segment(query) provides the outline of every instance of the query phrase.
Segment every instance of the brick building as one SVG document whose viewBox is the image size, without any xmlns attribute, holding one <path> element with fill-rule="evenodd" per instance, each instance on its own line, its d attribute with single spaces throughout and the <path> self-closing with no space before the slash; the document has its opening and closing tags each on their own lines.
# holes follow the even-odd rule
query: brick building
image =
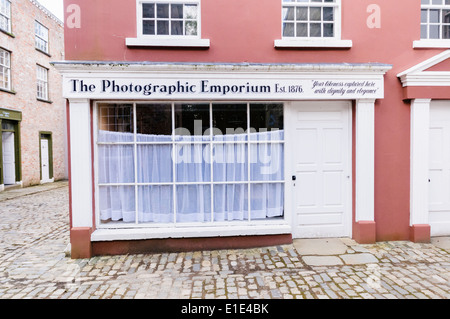
<svg viewBox="0 0 450 319">
<path fill-rule="evenodd" d="M 0 0 L 0 121 L 1 125 L 0 146 L 0 190 L 15 185 L 28 186 L 66 178 L 66 146 L 65 103 L 62 97 L 61 77 L 58 71 L 49 63 L 53 60 L 64 59 L 64 28 L 62 22 L 35 0 Z"/>
<path fill-rule="evenodd" d="M 63 75 L 63 92 L 68 102 L 70 133 L 71 244 L 73 257 L 112 253 L 250 246 L 292 242 L 292 238 L 351 237 L 362 243 L 387 240 L 430 241 L 430 236 L 450 235 L 450 2 L 442 0 L 182 0 L 65 0 L 66 13 L 65 40 L 66 60 L 54 63 Z"/>
</svg>

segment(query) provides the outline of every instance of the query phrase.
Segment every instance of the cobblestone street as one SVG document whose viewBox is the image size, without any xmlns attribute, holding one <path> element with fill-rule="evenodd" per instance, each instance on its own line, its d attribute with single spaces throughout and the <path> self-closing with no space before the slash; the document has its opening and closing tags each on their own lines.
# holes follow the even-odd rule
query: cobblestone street
<svg viewBox="0 0 450 319">
<path fill-rule="evenodd" d="M 20 190 L 28 194 L 10 191 L 0 194 L 0 299 L 133 299 L 137 298 L 166 299 L 266 298 L 273 299 L 347 299 L 351 298 L 374 299 L 448 299 L 450 295 L 450 268 L 449 247 L 441 247 L 449 238 L 434 238 L 431 244 L 418 244 L 406 241 L 396 242 L 382 242 L 372 245 L 359 245 L 349 239 L 338 239 L 345 248 L 340 253 L 323 256 L 311 252 L 306 255 L 301 253 L 298 244 L 242 250 L 228 250 L 140 255 L 130 255 L 73 260 L 66 256 L 65 252 L 69 240 L 68 189 L 66 181 L 39 191 L 43 186 Z"/>
</svg>

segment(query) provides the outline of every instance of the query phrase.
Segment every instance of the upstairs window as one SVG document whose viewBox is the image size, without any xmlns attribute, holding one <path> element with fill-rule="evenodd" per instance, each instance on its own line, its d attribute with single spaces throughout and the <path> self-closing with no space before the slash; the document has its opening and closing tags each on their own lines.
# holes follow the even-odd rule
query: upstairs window
<svg viewBox="0 0 450 319">
<path fill-rule="evenodd" d="M 209 39 L 201 39 L 201 33 L 200 0 L 153 0 L 151 1 L 137 0 L 137 38 L 126 38 L 126 46 L 132 46 L 165 47 L 199 47 L 208 48 L 210 44 Z"/>
<path fill-rule="evenodd" d="M 48 94 L 48 69 L 43 67 L 39 65 L 37 65 L 37 97 L 38 99 L 47 101 L 49 99 Z"/>
<path fill-rule="evenodd" d="M 0 29 L 6 32 L 10 33 L 11 31 L 11 4 L 9 0 L 0 0 Z"/>
<path fill-rule="evenodd" d="M 450 39 L 450 0 L 422 0 L 421 13 L 421 39 Z"/>
<path fill-rule="evenodd" d="M 281 22 L 282 26 L 281 39 L 275 41 L 275 47 L 283 47 L 300 48 L 304 47 L 343 48 L 348 48 L 352 47 L 352 40 L 341 40 L 341 0 L 282 0 L 282 17 Z"/>
<path fill-rule="evenodd" d="M 198 21 L 199 11 L 198 1 L 186 2 L 158 1 L 142 2 L 142 34 L 145 35 L 170 36 L 198 36 Z"/>
<path fill-rule="evenodd" d="M 282 9 L 283 15 L 283 28 L 283 37 L 310 38 L 333 38 L 337 36 L 337 24 L 338 10 L 340 5 L 338 0 L 283 0 L 283 5 Z"/>
<path fill-rule="evenodd" d="M 6 90 L 11 90 L 11 63 L 10 65 L 11 56 L 10 52 L 0 48 L 0 88 Z"/>
<path fill-rule="evenodd" d="M 35 21 L 35 47 L 39 50 L 45 53 L 49 53 L 48 45 L 49 37 L 49 33 L 47 28 L 41 24 L 39 22 Z"/>
</svg>

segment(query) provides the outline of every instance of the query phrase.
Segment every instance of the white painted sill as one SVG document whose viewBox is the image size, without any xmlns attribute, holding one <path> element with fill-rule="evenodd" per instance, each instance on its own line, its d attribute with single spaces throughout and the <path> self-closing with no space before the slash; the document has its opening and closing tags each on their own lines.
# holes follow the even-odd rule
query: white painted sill
<svg viewBox="0 0 450 319">
<path fill-rule="evenodd" d="M 212 237 L 248 236 L 257 235 L 269 235 L 292 234 L 292 227 L 283 223 L 278 225 L 254 225 L 221 227 L 217 226 L 201 227 L 195 228 L 197 227 L 161 228 L 140 228 L 118 229 L 97 229 L 91 234 L 91 241 L 135 240 L 157 239 L 172 238 L 195 238 L 199 237 L 203 238 Z"/>
<path fill-rule="evenodd" d="M 331 39 L 279 39 L 274 41 L 275 48 L 352 48 L 352 40 L 344 40 L 329 38 Z"/>
<path fill-rule="evenodd" d="M 436 39 L 437 40 L 422 39 L 413 42 L 413 48 L 450 48 L 450 40 L 446 39 L 442 40 Z"/>
<path fill-rule="evenodd" d="M 210 48 L 210 39 L 191 39 L 175 38 L 177 39 L 171 38 L 154 38 L 126 38 L 126 45 L 129 47 L 182 47 L 205 48 Z"/>
</svg>

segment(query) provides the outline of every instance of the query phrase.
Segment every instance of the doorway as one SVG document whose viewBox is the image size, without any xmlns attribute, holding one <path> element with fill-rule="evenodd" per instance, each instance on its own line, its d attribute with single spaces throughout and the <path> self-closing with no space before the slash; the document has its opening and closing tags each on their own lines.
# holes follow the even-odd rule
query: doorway
<svg viewBox="0 0 450 319">
<path fill-rule="evenodd" d="M 309 101 L 291 103 L 288 115 L 291 155 L 293 215 L 293 237 L 301 238 L 351 237 L 352 189 L 351 167 L 352 136 L 351 103 L 347 101 Z"/>
<path fill-rule="evenodd" d="M 40 132 L 40 158 L 41 184 L 46 183 L 53 182 L 53 171 L 52 140 L 52 136 L 51 132 Z"/>
</svg>

